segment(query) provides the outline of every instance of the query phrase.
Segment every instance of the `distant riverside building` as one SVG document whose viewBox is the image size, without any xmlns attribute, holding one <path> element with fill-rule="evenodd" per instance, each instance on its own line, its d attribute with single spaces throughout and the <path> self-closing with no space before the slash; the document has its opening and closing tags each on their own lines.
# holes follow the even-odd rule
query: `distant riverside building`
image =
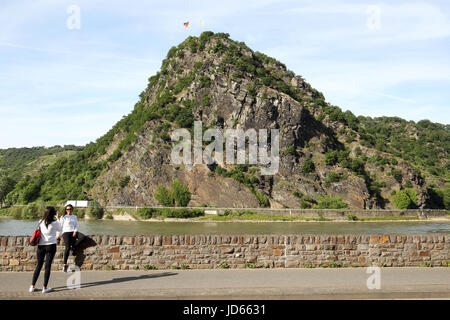
<svg viewBox="0 0 450 320">
<path fill-rule="evenodd" d="M 81 200 L 70 200 L 66 202 L 65 205 L 66 206 L 70 204 L 74 207 L 83 208 L 87 208 L 89 203 L 89 201 Z"/>
</svg>

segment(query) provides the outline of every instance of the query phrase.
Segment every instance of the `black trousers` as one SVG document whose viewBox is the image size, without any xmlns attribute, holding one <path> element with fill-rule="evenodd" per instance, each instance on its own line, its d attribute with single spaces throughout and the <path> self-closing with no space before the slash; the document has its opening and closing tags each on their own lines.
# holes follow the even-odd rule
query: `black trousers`
<svg viewBox="0 0 450 320">
<path fill-rule="evenodd" d="M 44 283 L 44 287 L 47 287 L 49 280 L 51 269 L 51 265 L 56 252 L 56 244 L 49 245 L 38 245 L 37 250 L 37 263 L 36 268 L 33 275 L 32 283 L 33 287 L 36 283 L 43 265 L 44 263 L 44 257 L 45 259 L 45 264 Z"/>
<path fill-rule="evenodd" d="M 73 233 L 74 232 L 66 232 L 62 234 L 62 237 L 65 245 L 64 258 L 64 263 L 66 266 L 68 258 L 69 257 L 70 249 L 76 250 L 77 246 L 83 241 L 85 237 L 86 236 L 79 232 L 78 231 L 76 236 L 74 238 Z"/>
</svg>

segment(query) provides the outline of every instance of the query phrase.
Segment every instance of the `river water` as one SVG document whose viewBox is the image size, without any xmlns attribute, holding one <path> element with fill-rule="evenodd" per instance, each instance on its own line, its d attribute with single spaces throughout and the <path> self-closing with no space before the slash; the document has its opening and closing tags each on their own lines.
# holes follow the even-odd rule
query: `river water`
<svg viewBox="0 0 450 320">
<path fill-rule="evenodd" d="M 155 234 L 162 235 L 185 234 L 299 234 L 423 234 L 450 233 L 450 221 L 384 222 L 164 222 L 130 221 L 92 220 L 80 220 L 79 225 L 79 231 L 88 235 L 151 235 Z M 31 235 L 37 225 L 37 221 L 17 220 L 9 218 L 0 218 L 0 235 L 6 236 L 25 235 Z"/>
</svg>

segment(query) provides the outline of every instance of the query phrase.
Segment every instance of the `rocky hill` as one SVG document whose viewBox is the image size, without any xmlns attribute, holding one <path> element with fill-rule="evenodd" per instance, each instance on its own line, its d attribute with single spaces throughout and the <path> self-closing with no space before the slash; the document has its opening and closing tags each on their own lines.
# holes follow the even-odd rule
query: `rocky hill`
<svg viewBox="0 0 450 320">
<path fill-rule="evenodd" d="M 229 39 L 228 34 L 205 32 L 199 37 L 190 37 L 176 47 L 171 48 L 162 64 L 160 72 L 149 78 L 148 86 L 142 93 L 132 112 L 121 120 L 106 134 L 74 156 L 60 160 L 26 183 L 19 183 L 8 196 L 9 203 L 25 203 L 39 199 L 43 201 L 88 198 L 97 200 L 104 205 L 155 205 L 154 191 L 159 183 L 169 186 L 174 179 L 182 181 L 192 193 L 191 206 L 204 205 L 227 207 L 320 207 L 329 200 L 339 207 L 369 208 L 394 208 L 393 197 L 401 194 L 411 199 L 409 206 L 441 208 L 448 206 L 450 127 L 425 120 L 417 123 L 396 118 L 380 118 L 358 117 L 326 102 L 322 94 L 276 60 L 258 52 L 254 52 L 243 43 Z M 236 129 L 280 129 L 280 161 L 278 173 L 274 175 L 261 175 L 258 165 L 213 165 L 199 164 L 191 168 L 184 165 L 172 165 L 170 156 L 172 148 L 170 133 L 177 128 L 186 128 L 192 131 L 195 120 L 202 121 L 203 128 Z"/>
</svg>

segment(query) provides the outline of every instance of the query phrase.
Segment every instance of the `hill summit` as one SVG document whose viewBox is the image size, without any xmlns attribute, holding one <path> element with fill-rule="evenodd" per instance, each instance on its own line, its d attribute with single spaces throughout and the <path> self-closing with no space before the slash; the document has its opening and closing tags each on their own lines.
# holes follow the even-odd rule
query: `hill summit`
<svg viewBox="0 0 450 320">
<path fill-rule="evenodd" d="M 301 77 L 288 70 L 284 64 L 262 53 L 253 51 L 243 43 L 230 39 L 228 34 L 208 32 L 196 37 L 188 37 L 185 41 L 169 50 L 159 72 L 152 76 L 131 113 L 124 117 L 106 134 L 71 157 L 59 159 L 38 175 L 19 182 L 8 196 L 9 203 L 26 203 L 37 200 L 51 201 L 71 199 L 95 199 L 103 205 L 156 205 L 155 192 L 159 184 L 169 187 L 176 178 L 187 187 L 192 195 L 189 206 L 252 207 L 343 208 L 412 208 L 416 207 L 443 208 L 449 206 L 450 193 L 448 187 L 449 171 L 450 127 L 424 120 L 417 123 L 397 118 L 384 117 L 380 118 L 358 117 L 326 102 L 324 96 Z M 203 129 L 279 129 L 279 169 L 275 175 L 261 175 L 258 165 L 250 164 L 199 164 L 192 167 L 171 164 L 171 152 L 173 145 L 170 135 L 175 129 L 183 128 L 193 132 L 194 121 L 201 121 Z"/>
</svg>

